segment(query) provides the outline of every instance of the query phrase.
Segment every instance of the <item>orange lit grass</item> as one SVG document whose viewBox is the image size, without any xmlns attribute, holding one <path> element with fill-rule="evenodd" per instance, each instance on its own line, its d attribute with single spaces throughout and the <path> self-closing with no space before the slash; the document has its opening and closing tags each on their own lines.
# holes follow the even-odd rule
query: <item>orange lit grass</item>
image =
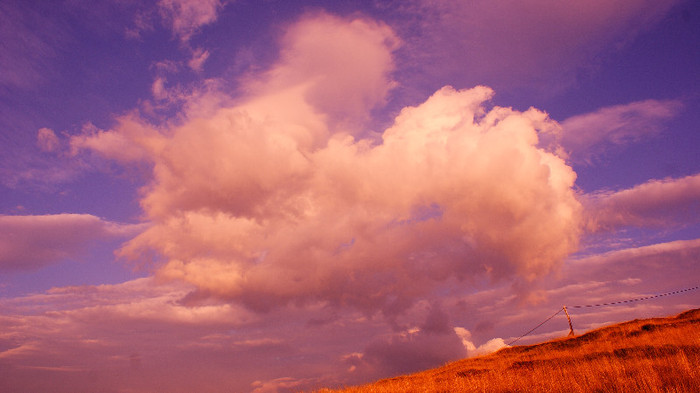
<svg viewBox="0 0 700 393">
<path fill-rule="evenodd" d="M 453 362 L 440 368 L 415 374 L 382 380 L 372 384 L 338 390 L 323 389 L 318 392 L 372 393 L 403 392 L 427 393 L 432 392 L 668 392 L 700 392 L 700 309 L 684 312 L 676 317 L 638 320 L 599 329 L 577 337 L 556 340 L 536 345 L 507 348 L 490 355 Z"/>
</svg>

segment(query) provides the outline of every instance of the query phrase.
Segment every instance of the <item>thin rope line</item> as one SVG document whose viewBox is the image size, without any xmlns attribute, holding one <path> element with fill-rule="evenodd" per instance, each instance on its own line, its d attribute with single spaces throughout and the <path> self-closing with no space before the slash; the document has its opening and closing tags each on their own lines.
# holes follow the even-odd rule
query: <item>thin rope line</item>
<svg viewBox="0 0 700 393">
<path fill-rule="evenodd" d="M 565 309 L 561 308 L 554 314 L 536 326 L 526 333 L 514 340 L 506 345 L 510 346 L 524 337 L 535 331 L 538 328 L 553 318 L 564 310 Z"/>
<path fill-rule="evenodd" d="M 582 308 L 599 307 L 620 304 L 636 302 L 645 300 L 667 296 L 674 295 L 690 291 L 696 290 L 700 288 L 700 286 L 695 286 L 695 287 L 683 289 L 650 296 L 640 298 L 630 299 L 619 301 L 606 303 L 583 305 L 579 305 L 569 306 L 569 308 Z"/>
</svg>

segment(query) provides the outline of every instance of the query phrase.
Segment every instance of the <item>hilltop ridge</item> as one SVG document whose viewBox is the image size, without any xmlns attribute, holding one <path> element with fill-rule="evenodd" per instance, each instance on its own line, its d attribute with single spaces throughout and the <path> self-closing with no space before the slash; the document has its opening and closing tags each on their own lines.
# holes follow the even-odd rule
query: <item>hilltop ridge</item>
<svg viewBox="0 0 700 393">
<path fill-rule="evenodd" d="M 700 392 L 700 309 L 693 309 L 672 317 L 634 320 L 596 329 L 578 336 L 557 339 L 537 344 L 504 348 L 493 354 L 456 361 L 442 367 L 413 374 L 386 379 L 366 385 L 335 390 L 323 389 L 317 393 L 341 392 L 356 393 L 418 392 L 422 393 L 453 392 L 531 392 L 536 391 L 561 392 Z"/>
</svg>

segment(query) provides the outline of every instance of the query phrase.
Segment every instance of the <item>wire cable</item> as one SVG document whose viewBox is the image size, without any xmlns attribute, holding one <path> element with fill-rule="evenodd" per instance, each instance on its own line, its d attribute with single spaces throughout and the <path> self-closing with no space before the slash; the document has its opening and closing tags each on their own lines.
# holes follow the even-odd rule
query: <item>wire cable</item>
<svg viewBox="0 0 700 393">
<path fill-rule="evenodd" d="M 684 293 L 695 290 L 700 289 L 700 285 L 694 287 L 672 291 L 664 293 L 638 298 L 624 300 L 612 302 L 595 304 L 567 306 L 570 308 L 577 308 L 575 309 L 586 308 L 608 306 L 635 302 Z M 515 339 L 506 345 L 511 346 L 521 339 L 530 334 L 560 313 L 565 310 L 563 306 L 562 308 L 526 333 Z"/>
<path fill-rule="evenodd" d="M 674 295 L 699 289 L 700 286 L 695 286 L 695 287 L 683 289 L 650 296 L 640 298 L 630 299 L 619 301 L 606 303 L 583 305 L 579 305 L 569 306 L 569 308 L 586 308 L 607 306 L 628 303 L 636 302 L 656 298 L 667 296 Z"/>
<path fill-rule="evenodd" d="M 553 318 L 564 310 L 563 306 L 554 314 L 536 326 L 526 333 L 507 344 L 509 346 L 510 346 L 524 337 L 535 331 L 538 328 Z"/>
</svg>

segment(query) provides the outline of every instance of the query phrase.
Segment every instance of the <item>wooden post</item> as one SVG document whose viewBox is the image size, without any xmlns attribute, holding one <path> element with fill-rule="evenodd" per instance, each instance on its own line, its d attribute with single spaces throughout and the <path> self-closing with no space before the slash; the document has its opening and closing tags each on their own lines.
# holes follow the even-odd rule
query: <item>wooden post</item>
<svg viewBox="0 0 700 393">
<path fill-rule="evenodd" d="M 570 316 L 567 310 L 566 306 L 563 306 L 563 309 L 566 315 L 570 329 L 569 335 L 567 336 L 573 336 L 575 335 Z"/>
</svg>

